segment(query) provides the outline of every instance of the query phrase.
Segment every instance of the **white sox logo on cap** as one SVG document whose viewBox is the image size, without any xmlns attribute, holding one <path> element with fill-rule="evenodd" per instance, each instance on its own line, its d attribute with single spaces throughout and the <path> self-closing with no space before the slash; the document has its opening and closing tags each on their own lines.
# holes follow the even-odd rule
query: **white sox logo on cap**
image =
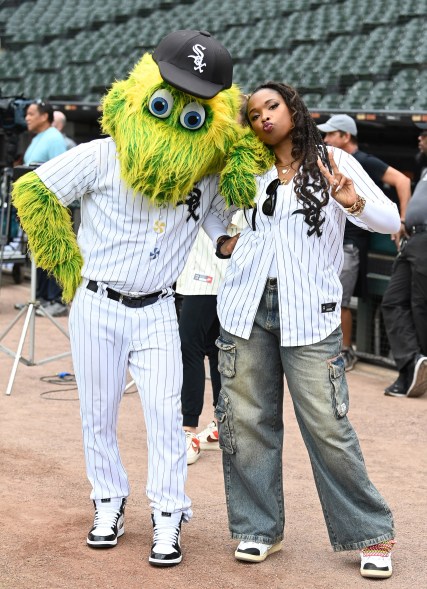
<svg viewBox="0 0 427 589">
<path fill-rule="evenodd" d="M 174 31 L 161 40 L 152 55 L 159 68 L 163 80 L 176 88 L 196 97 L 205 98 L 212 98 L 221 91 L 231 87 L 233 66 L 231 56 L 225 47 L 220 43 L 207 31 L 200 31 L 188 29 Z"/>
<path fill-rule="evenodd" d="M 203 68 L 206 67 L 206 63 L 203 62 L 204 56 L 205 58 L 203 51 L 207 49 L 206 48 L 200 44 L 197 44 L 192 47 L 192 50 L 197 54 L 195 55 L 191 55 L 187 56 L 193 59 L 194 59 L 194 70 L 197 70 L 201 72 L 199 73 L 203 73 Z"/>
</svg>

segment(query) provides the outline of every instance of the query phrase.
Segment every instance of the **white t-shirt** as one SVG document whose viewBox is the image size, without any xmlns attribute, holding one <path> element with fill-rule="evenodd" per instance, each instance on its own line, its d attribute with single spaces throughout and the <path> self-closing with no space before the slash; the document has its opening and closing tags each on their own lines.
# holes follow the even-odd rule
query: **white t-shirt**
<svg viewBox="0 0 427 589">
<path fill-rule="evenodd" d="M 179 277 L 177 281 L 176 291 L 183 295 L 216 295 L 220 284 L 224 277 L 228 261 L 227 259 L 220 259 L 215 254 L 215 246 L 204 230 L 200 230 L 198 235 L 195 241 L 182 273 Z M 237 211 L 233 216 L 231 223 L 227 229 L 227 233 L 232 236 L 242 230 L 247 224 L 244 218 L 242 211 Z"/>
</svg>

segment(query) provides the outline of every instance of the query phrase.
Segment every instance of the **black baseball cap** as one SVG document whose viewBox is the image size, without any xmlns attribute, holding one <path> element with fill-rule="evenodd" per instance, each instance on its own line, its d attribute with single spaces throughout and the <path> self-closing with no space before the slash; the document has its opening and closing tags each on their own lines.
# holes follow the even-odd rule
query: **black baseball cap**
<svg viewBox="0 0 427 589">
<path fill-rule="evenodd" d="M 208 31 L 184 30 L 178 30 L 167 35 L 157 46 L 152 55 L 160 70 L 161 75 L 164 80 L 178 89 L 197 97 L 204 98 L 212 98 L 222 90 L 231 87 L 233 67 L 232 59 L 228 51 Z"/>
</svg>

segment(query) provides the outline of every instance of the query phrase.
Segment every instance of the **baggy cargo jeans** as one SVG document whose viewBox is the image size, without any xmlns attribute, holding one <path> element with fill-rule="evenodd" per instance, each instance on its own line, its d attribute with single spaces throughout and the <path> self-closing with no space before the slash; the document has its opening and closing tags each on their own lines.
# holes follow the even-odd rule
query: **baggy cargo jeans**
<svg viewBox="0 0 427 589">
<path fill-rule="evenodd" d="M 223 470 L 230 531 L 233 538 L 273 545 L 283 539 L 285 519 L 282 472 L 282 456 L 284 431 L 283 414 L 284 374 L 291 395 L 298 424 L 309 455 L 316 485 L 331 543 L 335 551 L 358 549 L 394 538 L 393 517 L 388 507 L 368 476 L 357 436 L 347 416 L 349 401 L 343 360 L 340 354 L 342 336 L 340 326 L 322 341 L 311 345 L 281 348 L 277 289 L 268 282 L 248 341 L 222 330 L 217 342 L 222 386 L 216 411 L 220 445 L 223 452 Z"/>
</svg>

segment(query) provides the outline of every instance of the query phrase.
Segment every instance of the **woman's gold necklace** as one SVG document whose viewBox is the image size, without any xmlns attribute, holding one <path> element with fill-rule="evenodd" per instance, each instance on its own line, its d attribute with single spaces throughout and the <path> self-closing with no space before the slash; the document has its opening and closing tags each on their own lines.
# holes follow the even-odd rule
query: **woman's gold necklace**
<svg viewBox="0 0 427 589">
<path fill-rule="evenodd" d="M 284 185 L 288 184 L 291 179 L 292 178 L 286 178 L 287 174 L 292 170 L 292 165 L 288 166 L 290 167 L 279 169 L 280 173 L 284 176 L 283 178 L 279 178 L 281 184 Z M 276 164 L 277 167 L 280 167 L 280 164 Z"/>
</svg>

